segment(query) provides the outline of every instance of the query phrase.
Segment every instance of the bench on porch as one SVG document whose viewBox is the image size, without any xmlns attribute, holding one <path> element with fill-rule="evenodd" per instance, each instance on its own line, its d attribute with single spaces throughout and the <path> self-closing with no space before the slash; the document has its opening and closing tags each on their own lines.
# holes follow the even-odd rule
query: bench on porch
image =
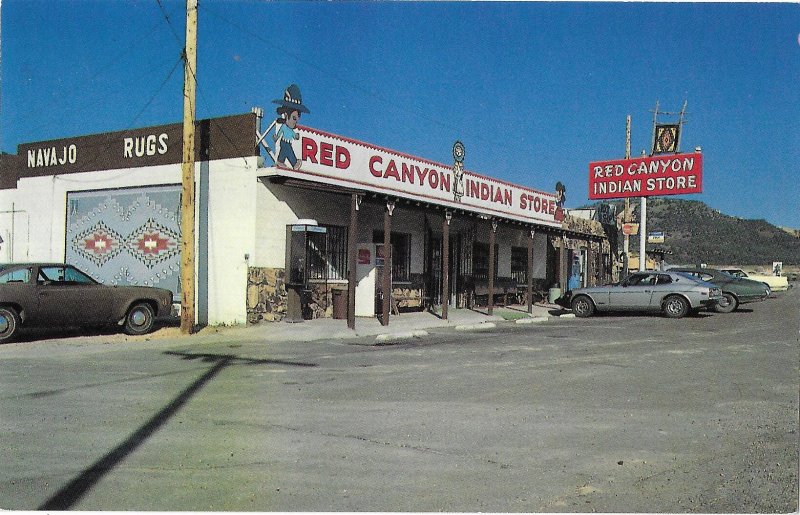
<svg viewBox="0 0 800 515">
<path fill-rule="evenodd" d="M 520 292 L 519 285 L 515 279 L 508 277 L 499 277 L 494 280 L 493 285 L 494 297 L 496 305 L 509 305 L 509 297 L 511 297 L 512 303 L 520 303 Z M 474 279 L 474 292 L 476 304 L 481 305 L 488 305 L 488 300 L 489 290 L 488 279 Z M 499 296 L 501 301 L 497 302 Z M 524 289 L 522 294 L 524 298 Z"/>
</svg>

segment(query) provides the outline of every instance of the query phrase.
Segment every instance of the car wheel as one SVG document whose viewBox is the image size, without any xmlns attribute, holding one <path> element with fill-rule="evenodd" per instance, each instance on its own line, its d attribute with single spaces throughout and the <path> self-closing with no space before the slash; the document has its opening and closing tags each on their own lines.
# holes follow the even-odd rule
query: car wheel
<svg viewBox="0 0 800 515">
<path fill-rule="evenodd" d="M 685 316 L 689 310 L 689 304 L 684 298 L 676 295 L 674 295 L 667 298 L 664 305 L 664 312 L 668 318 L 681 318 Z"/>
<path fill-rule="evenodd" d="M 7 307 L 0 307 L 0 343 L 6 343 L 12 341 L 17 334 L 20 323 L 20 319 L 18 314 L 13 308 Z"/>
<path fill-rule="evenodd" d="M 738 306 L 738 302 L 735 296 L 729 293 L 723 293 L 722 298 L 718 300 L 715 310 L 720 313 L 729 313 L 735 310 Z"/>
<path fill-rule="evenodd" d="M 571 308 L 574 314 L 578 317 L 590 317 L 594 313 L 595 309 L 593 302 L 586 296 L 579 296 L 572 300 Z"/>
<path fill-rule="evenodd" d="M 133 335 L 140 335 L 148 333 L 153 327 L 155 318 L 153 309 L 148 303 L 142 302 L 132 306 L 125 317 L 124 330 L 126 334 Z"/>
</svg>

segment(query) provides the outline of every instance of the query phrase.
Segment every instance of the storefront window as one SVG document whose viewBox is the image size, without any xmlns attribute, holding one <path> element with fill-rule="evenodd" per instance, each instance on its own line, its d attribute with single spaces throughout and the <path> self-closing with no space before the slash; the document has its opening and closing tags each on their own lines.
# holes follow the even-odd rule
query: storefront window
<svg viewBox="0 0 800 515">
<path fill-rule="evenodd" d="M 303 238 L 292 238 L 290 256 L 290 283 L 297 284 L 302 284 L 309 280 L 335 280 L 346 279 L 347 263 L 347 228 L 339 226 L 313 226 L 311 230 L 303 231 Z"/>
<path fill-rule="evenodd" d="M 411 243 L 411 234 L 391 232 L 390 237 L 390 242 L 392 246 L 392 282 L 406 282 L 410 281 Z M 373 233 L 373 243 L 384 243 L 384 232 L 375 230 Z"/>
<path fill-rule="evenodd" d="M 476 279 L 483 279 L 488 280 L 489 274 L 489 245 L 486 243 L 475 242 L 473 248 L 473 277 Z M 494 278 L 498 279 L 498 250 L 499 246 L 495 243 L 494 258 Z"/>
<path fill-rule="evenodd" d="M 326 226 L 328 230 L 327 254 L 328 256 L 327 267 L 329 279 L 347 279 L 347 260 L 348 256 L 347 251 L 347 228 L 340 226 Z"/>
<path fill-rule="evenodd" d="M 527 283 L 528 256 L 528 252 L 527 248 L 519 247 L 512 247 L 511 252 L 511 278 L 519 284 Z"/>
</svg>

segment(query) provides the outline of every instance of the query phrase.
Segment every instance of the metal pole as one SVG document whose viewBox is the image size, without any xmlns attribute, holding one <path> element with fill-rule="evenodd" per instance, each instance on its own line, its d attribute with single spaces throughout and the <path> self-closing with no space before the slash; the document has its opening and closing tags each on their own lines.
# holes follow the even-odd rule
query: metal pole
<svg viewBox="0 0 800 515">
<path fill-rule="evenodd" d="M 644 271 L 646 268 L 646 247 L 647 225 L 647 197 L 641 197 L 640 213 L 639 246 L 639 271 Z"/>
<path fill-rule="evenodd" d="M 194 180 L 195 159 L 196 73 L 197 28 L 197 0 L 186 0 L 186 35 L 184 81 L 183 142 L 181 216 L 181 283 L 182 289 L 181 312 L 181 333 L 190 334 L 194 331 L 195 317 L 195 221 Z"/>
<path fill-rule="evenodd" d="M 630 238 L 629 234 L 624 234 L 623 251 L 624 258 L 623 263 L 623 276 L 627 276 L 629 271 L 629 252 Z M 629 114 L 626 118 L 626 138 L 625 159 L 630 159 L 631 137 L 631 117 Z M 630 199 L 626 196 L 624 203 L 624 208 L 623 223 L 630 223 Z"/>
<path fill-rule="evenodd" d="M 639 271 L 644 271 L 646 268 L 646 249 L 647 227 L 647 215 L 646 211 L 647 207 L 647 197 L 641 197 L 640 210 L 639 245 Z M 655 144 L 657 121 L 657 116 L 659 112 L 659 101 L 657 101 L 654 113 L 651 149 L 651 156 L 653 155 L 652 151 L 655 150 Z"/>
</svg>

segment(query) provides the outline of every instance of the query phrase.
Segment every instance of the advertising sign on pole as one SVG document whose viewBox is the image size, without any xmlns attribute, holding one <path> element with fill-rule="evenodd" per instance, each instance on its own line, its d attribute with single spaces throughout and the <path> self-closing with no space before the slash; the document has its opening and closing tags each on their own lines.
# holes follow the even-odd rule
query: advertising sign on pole
<svg viewBox="0 0 800 515">
<path fill-rule="evenodd" d="M 589 199 L 594 200 L 618 198 L 702 193 L 702 153 L 677 154 L 595 162 L 589 163 Z"/>
<path fill-rule="evenodd" d="M 624 223 L 622 227 L 622 231 L 624 235 L 634 235 L 638 234 L 639 230 L 639 224 L 637 223 Z"/>
<path fill-rule="evenodd" d="M 661 243 L 665 243 L 665 233 L 662 231 L 653 231 L 648 233 L 647 243 L 654 243 L 652 244 Z"/>
</svg>

